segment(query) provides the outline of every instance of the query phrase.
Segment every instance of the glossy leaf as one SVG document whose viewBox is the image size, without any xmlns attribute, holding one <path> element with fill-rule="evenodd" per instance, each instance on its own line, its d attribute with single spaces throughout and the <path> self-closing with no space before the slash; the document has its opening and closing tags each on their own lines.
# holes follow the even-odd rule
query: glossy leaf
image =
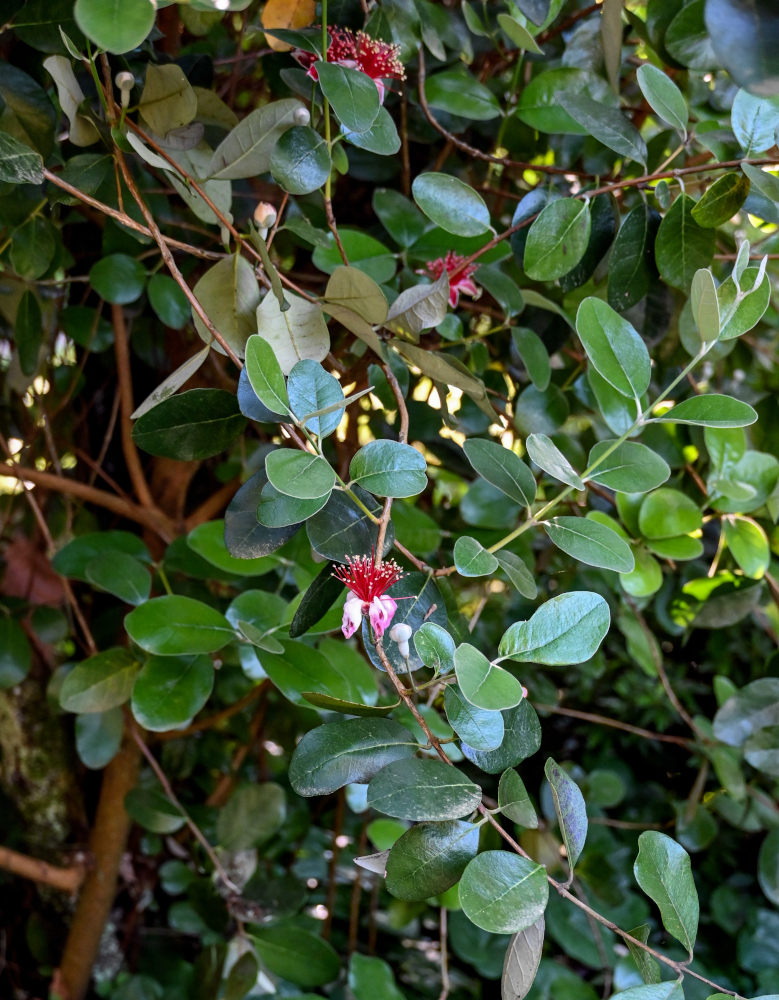
<svg viewBox="0 0 779 1000">
<path fill-rule="evenodd" d="M 490 215 L 484 200 L 474 189 L 457 178 L 448 174 L 422 173 L 415 178 L 412 187 L 412 192 L 415 202 L 428 218 L 447 232 L 460 236 L 477 236 L 487 231 L 490 227 Z"/>
<path fill-rule="evenodd" d="M 496 557 L 479 543 L 476 539 L 466 536 L 460 536 L 455 543 L 453 552 L 455 565 L 459 574 L 464 577 L 477 577 L 491 575 L 498 568 L 498 561 Z"/>
<path fill-rule="evenodd" d="M 404 497 L 413 496 L 423 491 L 427 484 L 425 459 L 420 452 L 408 445 L 388 440 L 377 440 L 363 446 L 353 457 L 349 470 L 351 481 L 366 490 L 379 496 Z"/>
<path fill-rule="evenodd" d="M 548 887 L 544 868 L 532 861 L 505 851 L 490 850 L 479 854 L 465 869 L 460 883 L 459 898 L 464 912 L 473 923 L 492 933 L 516 933 L 530 927 L 543 916 L 548 897 Z"/>
<path fill-rule="evenodd" d="M 257 397 L 264 406 L 273 413 L 285 415 L 289 412 L 289 400 L 283 374 L 275 353 L 268 341 L 261 336 L 254 334 L 247 340 L 245 350 L 245 368 L 249 382 Z"/>
<path fill-rule="evenodd" d="M 414 646 L 418 655 L 424 664 L 430 667 L 438 673 L 445 673 L 453 669 L 454 663 L 455 642 L 447 631 L 439 625 L 432 622 L 425 622 L 414 632 L 413 639 Z"/>
<path fill-rule="evenodd" d="M 595 470 L 587 479 L 618 492 L 629 493 L 644 493 L 657 488 L 669 478 L 671 470 L 666 461 L 651 449 L 637 442 L 625 441 L 614 447 L 615 441 L 603 440 L 594 445 L 590 452 L 587 464 L 589 469 L 598 463 Z M 607 451 L 609 454 L 601 458 Z"/>
<path fill-rule="evenodd" d="M 280 448 L 269 453 L 266 457 L 266 473 L 271 484 L 280 492 L 297 499 L 312 500 L 330 495 L 336 479 L 335 472 L 326 460 L 320 456 L 294 449 Z"/>
<path fill-rule="evenodd" d="M 65 678 L 60 691 L 60 705 L 67 711 L 82 713 L 89 712 L 104 712 L 123 704 L 130 696 L 140 665 L 134 655 L 127 649 L 115 647 L 96 654 L 76 665 Z"/>
<path fill-rule="evenodd" d="M 458 881 L 465 868 L 478 851 L 479 831 L 478 826 L 455 820 L 440 822 L 429 822 L 416 825 L 400 837 L 391 848 L 387 859 L 385 884 L 389 892 L 397 898 L 410 901 L 421 900 L 443 893 Z"/>
<path fill-rule="evenodd" d="M 489 774 L 500 774 L 508 768 L 515 766 L 539 750 L 541 739 L 541 730 L 538 718 L 534 710 L 524 697 L 517 707 L 502 713 L 505 731 L 504 739 L 497 749 L 489 751 L 482 751 L 463 743 L 462 750 L 467 759 Z"/>
<path fill-rule="evenodd" d="M 331 495 L 325 506 L 306 521 L 306 530 L 313 549 L 321 556 L 339 562 L 345 562 L 347 555 L 369 553 L 377 542 L 377 526 L 347 493 L 336 490 Z M 366 491 L 357 486 L 352 489 L 360 502 L 376 517 L 381 511 L 381 505 Z M 386 535 L 385 554 L 392 545 L 394 534 L 391 524 Z"/>
<path fill-rule="evenodd" d="M 358 69 L 327 62 L 320 61 L 315 64 L 319 83 L 337 118 L 351 132 L 363 132 L 370 128 L 379 113 L 380 106 L 378 89 L 371 79 Z"/>
<path fill-rule="evenodd" d="M 465 698 L 457 685 L 449 684 L 444 689 L 444 703 L 447 719 L 454 730 L 461 739 L 476 750 L 486 751 L 493 750 L 500 746 L 504 735 L 504 721 L 501 712 L 476 708 Z"/>
<path fill-rule="evenodd" d="M 161 732 L 186 726 L 204 705 L 210 696 L 214 681 L 214 668 L 209 657 L 204 655 L 191 655 L 183 657 L 152 656 L 146 662 L 135 680 L 131 705 L 133 714 L 142 727 L 151 731 Z"/>
<path fill-rule="evenodd" d="M 74 9 L 74 15 L 77 25 L 85 35 L 98 46 L 111 53 L 120 54 L 130 51 L 142 43 L 153 27 L 155 18 L 155 8 L 151 0 L 114 0 L 108 4 L 101 0 L 77 0 Z"/>
<path fill-rule="evenodd" d="M 521 826 L 534 829 L 538 827 L 538 819 L 522 780 L 514 769 L 510 767 L 501 776 L 498 791 L 498 804 L 501 812 L 514 822 Z"/>
<path fill-rule="evenodd" d="M 457 70 L 448 70 L 431 75 L 425 82 L 425 93 L 429 107 L 471 120 L 487 121 L 498 117 L 501 112 L 499 103 L 492 92 L 471 75 Z"/>
<path fill-rule="evenodd" d="M 162 656 L 173 656 L 213 652 L 220 649 L 235 638 L 234 631 L 225 617 L 209 605 L 190 597 L 175 595 L 167 595 L 149 600 L 129 613 L 125 619 L 125 627 L 131 639 L 148 652 Z"/>
<path fill-rule="evenodd" d="M 398 723 L 384 719 L 352 719 L 325 724 L 309 731 L 298 744 L 292 757 L 289 773 L 290 783 L 298 795 L 309 796 L 328 794 L 352 782 L 369 780 L 384 767 L 396 760 L 412 757 L 419 747 L 410 732 Z"/>
<path fill-rule="evenodd" d="M 656 422 L 680 423 L 708 427 L 723 428 L 748 426 L 757 420 L 757 413 L 749 404 L 729 396 L 712 393 L 685 399 L 660 416 L 653 418 Z"/>
<path fill-rule="evenodd" d="M 546 434 L 529 434 L 525 442 L 528 454 L 532 461 L 544 471 L 558 480 L 578 490 L 584 490 L 584 482 L 552 440 Z"/>
<path fill-rule="evenodd" d="M 221 389 L 192 389 L 164 400 L 137 420 L 133 428 L 132 436 L 138 447 L 151 454 L 183 461 L 199 460 L 210 457 L 227 449 L 245 427 L 246 420 L 239 411 L 235 395 Z"/>
<path fill-rule="evenodd" d="M 481 789 L 456 769 L 439 760 L 426 760 L 413 758 L 409 760 L 400 760 L 386 766 L 371 781 L 368 787 L 367 803 L 370 807 L 389 816 L 414 821 L 459 819 L 468 815 L 476 809 L 481 800 Z"/>
<path fill-rule="evenodd" d="M 714 228 L 724 224 L 738 212 L 749 194 L 750 187 L 749 178 L 737 172 L 729 172 L 720 177 L 707 189 L 705 193 L 692 209 L 692 217 L 701 227 Z"/>
<path fill-rule="evenodd" d="M 530 227 L 524 253 L 524 270 L 531 279 L 542 281 L 553 281 L 567 273 L 580 261 L 586 250 L 590 234 L 590 211 L 587 203 L 570 198 L 560 198 L 546 205 Z"/>
<path fill-rule="evenodd" d="M 692 214 L 695 203 L 688 195 L 679 195 L 660 223 L 655 240 L 655 257 L 660 275 L 670 285 L 685 291 L 689 288 L 695 271 L 710 264 L 714 251 L 715 231 L 701 227 Z"/>
<path fill-rule="evenodd" d="M 270 166 L 271 173 L 284 190 L 293 195 L 306 195 L 323 186 L 331 171 L 331 161 L 326 142 L 311 127 L 295 125 L 283 132 L 276 143 L 271 155 Z"/>
<path fill-rule="evenodd" d="M 659 117 L 681 133 L 684 139 L 687 135 L 688 109 L 681 91 L 665 72 L 650 63 L 644 63 L 637 70 L 637 80 L 644 97 Z"/>
<path fill-rule="evenodd" d="M 115 757 L 120 748 L 124 725 L 124 716 L 121 708 L 117 706 L 102 712 L 80 713 L 75 720 L 75 730 L 76 748 L 79 758 L 86 767 L 95 770 L 102 769 Z"/>
<path fill-rule="evenodd" d="M 340 961 L 336 952 L 329 943 L 295 923 L 286 922 L 269 927 L 253 927 L 250 939 L 263 963 L 271 972 L 305 988 L 321 986 L 337 978 L 340 970 Z"/>
<path fill-rule="evenodd" d="M 582 128 L 600 142 L 621 156 L 646 164 L 647 153 L 646 144 L 637 129 L 619 110 L 606 107 L 601 103 L 583 94 L 562 93 L 557 96 L 559 104 Z"/>
</svg>

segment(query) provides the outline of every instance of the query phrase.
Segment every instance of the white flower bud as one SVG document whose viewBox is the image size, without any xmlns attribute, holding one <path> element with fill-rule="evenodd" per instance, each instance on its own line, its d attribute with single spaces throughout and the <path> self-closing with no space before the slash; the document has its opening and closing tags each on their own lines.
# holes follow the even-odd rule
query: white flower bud
<svg viewBox="0 0 779 1000">
<path fill-rule="evenodd" d="M 301 126 L 307 126 L 310 122 L 310 112 L 304 107 L 300 107 L 295 110 L 293 114 L 293 119 L 296 125 Z"/>
<path fill-rule="evenodd" d="M 413 633 L 412 627 L 405 623 L 398 623 L 391 628 L 390 633 L 390 639 L 397 643 L 399 653 L 403 659 L 408 659 L 410 655 L 409 640 Z"/>
<path fill-rule="evenodd" d="M 253 214 L 255 222 L 260 232 L 261 237 L 265 239 L 270 228 L 276 221 L 277 217 L 277 213 L 273 205 L 265 202 L 260 202 L 256 207 Z"/>
<path fill-rule="evenodd" d="M 115 83 L 120 92 L 120 102 L 122 108 L 128 108 L 130 101 L 130 94 L 135 84 L 135 80 L 133 74 L 128 71 L 121 71 L 116 74 L 115 79 Z"/>
</svg>

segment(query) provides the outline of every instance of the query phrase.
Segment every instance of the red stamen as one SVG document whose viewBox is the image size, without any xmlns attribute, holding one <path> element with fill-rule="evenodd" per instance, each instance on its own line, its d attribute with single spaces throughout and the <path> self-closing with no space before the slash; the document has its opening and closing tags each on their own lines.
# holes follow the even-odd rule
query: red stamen
<svg viewBox="0 0 779 1000">
<path fill-rule="evenodd" d="M 332 574 L 364 603 L 369 604 L 374 598 L 382 596 L 384 592 L 406 574 L 393 560 L 385 561 L 377 568 L 373 557 L 363 556 L 346 556 L 348 566 L 339 566 Z"/>
</svg>

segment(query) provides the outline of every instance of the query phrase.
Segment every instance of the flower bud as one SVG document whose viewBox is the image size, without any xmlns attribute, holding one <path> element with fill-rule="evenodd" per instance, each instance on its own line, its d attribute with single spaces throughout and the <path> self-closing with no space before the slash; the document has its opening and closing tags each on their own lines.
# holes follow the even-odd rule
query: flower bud
<svg viewBox="0 0 779 1000">
<path fill-rule="evenodd" d="M 254 211 L 254 220 L 258 227 L 266 232 L 276 221 L 277 217 L 277 213 L 273 205 L 265 202 L 259 202 Z"/>
<path fill-rule="evenodd" d="M 293 119 L 296 125 L 301 126 L 307 126 L 310 122 L 310 112 L 304 107 L 298 107 L 293 114 Z"/>
<path fill-rule="evenodd" d="M 115 77 L 115 83 L 121 94 L 120 100 L 122 108 L 127 108 L 130 101 L 130 93 L 135 85 L 135 80 L 133 74 L 128 71 L 119 71 Z"/>
<path fill-rule="evenodd" d="M 408 659 L 410 655 L 409 640 L 413 633 L 412 627 L 405 623 L 397 623 L 390 631 L 390 639 L 397 643 L 399 653 L 403 659 Z"/>
</svg>

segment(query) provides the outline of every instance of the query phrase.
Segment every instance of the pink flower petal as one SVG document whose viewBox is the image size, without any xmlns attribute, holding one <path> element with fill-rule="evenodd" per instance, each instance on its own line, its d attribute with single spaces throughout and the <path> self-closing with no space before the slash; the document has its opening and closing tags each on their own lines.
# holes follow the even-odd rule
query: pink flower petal
<svg viewBox="0 0 779 1000">
<path fill-rule="evenodd" d="M 357 596 L 350 596 L 345 601 L 343 610 L 342 631 L 346 639 L 351 637 L 360 625 L 362 620 L 362 611 L 363 603 Z"/>
<path fill-rule="evenodd" d="M 389 625 L 397 609 L 397 605 L 394 599 L 388 596 L 376 597 L 371 601 L 368 612 L 371 624 L 377 639 L 381 638 L 385 630 Z"/>
</svg>

